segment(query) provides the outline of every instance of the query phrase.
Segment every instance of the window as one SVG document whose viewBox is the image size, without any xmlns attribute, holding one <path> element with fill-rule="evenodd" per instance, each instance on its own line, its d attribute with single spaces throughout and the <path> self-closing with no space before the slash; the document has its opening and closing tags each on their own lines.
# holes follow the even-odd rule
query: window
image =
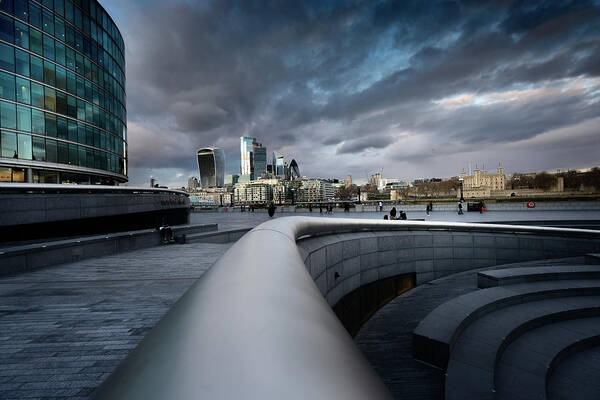
<svg viewBox="0 0 600 400">
<path fill-rule="evenodd" d="M 82 146 L 78 146 L 79 157 L 78 158 L 79 163 L 78 165 L 85 167 L 86 165 L 86 148 Z"/>
<path fill-rule="evenodd" d="M 69 0 L 65 1 L 65 17 L 69 22 L 73 22 L 73 17 L 74 19 L 73 12 L 73 5 Z"/>
<path fill-rule="evenodd" d="M 67 91 L 72 94 L 76 94 L 76 78 L 75 74 L 71 72 L 67 72 Z"/>
<path fill-rule="evenodd" d="M 65 52 L 66 60 L 66 67 L 72 70 L 76 69 L 75 68 L 75 54 L 73 50 L 69 48 L 66 48 Z"/>
<path fill-rule="evenodd" d="M 0 104 L 1 125 L 3 128 L 16 129 L 16 104 L 3 101 Z"/>
<path fill-rule="evenodd" d="M 17 158 L 18 154 L 17 153 L 17 138 L 16 133 L 6 131 L 2 130 L 0 134 L 1 154 L 2 157 L 11 158 Z"/>
<path fill-rule="evenodd" d="M 32 132 L 38 134 L 44 135 L 45 133 L 45 119 L 44 114 L 43 112 L 38 110 L 33 109 L 31 110 L 32 118 Z"/>
<path fill-rule="evenodd" d="M 43 108 L 44 108 L 44 87 L 41 85 L 34 82 L 30 82 L 31 90 L 31 104 L 36 107 Z"/>
<path fill-rule="evenodd" d="M 56 58 L 56 62 L 60 64 L 61 65 L 65 65 L 66 60 L 65 53 L 65 46 L 61 43 L 57 41 L 55 42 Z"/>
<path fill-rule="evenodd" d="M 55 115 L 48 113 L 44 113 L 45 124 L 45 128 L 46 136 L 55 137 L 57 136 L 56 117 Z"/>
<path fill-rule="evenodd" d="M 48 87 L 44 87 L 44 108 L 50 111 L 56 111 L 56 90 Z"/>
<path fill-rule="evenodd" d="M 0 14 L 0 39 L 7 41 L 7 42 L 14 43 L 14 26 L 13 19 L 2 14 Z"/>
<path fill-rule="evenodd" d="M 15 67 L 14 52 L 14 47 L 10 46 L 0 42 L 0 68 L 11 71 L 14 71 Z"/>
<path fill-rule="evenodd" d="M 30 135 L 22 134 L 18 134 L 18 158 L 23 159 L 27 159 L 32 160 L 32 143 Z"/>
<path fill-rule="evenodd" d="M 64 92 L 56 91 L 56 112 L 60 114 L 67 115 L 67 96 Z"/>
<path fill-rule="evenodd" d="M 14 3 L 14 8 L 15 16 L 26 22 L 28 21 L 28 1 L 26 0 L 15 0 Z"/>
<path fill-rule="evenodd" d="M 77 142 L 82 140 L 78 140 L 78 130 L 77 123 L 73 121 L 69 120 L 68 123 L 68 138 L 70 141 Z"/>
<path fill-rule="evenodd" d="M 15 22 L 15 44 L 26 49 L 29 49 L 29 30 L 28 26 L 19 22 Z"/>
<path fill-rule="evenodd" d="M 15 79 L 14 75 L 4 72 L 0 72 L 0 97 L 11 100 L 15 100 Z"/>
<path fill-rule="evenodd" d="M 55 140 L 46 139 L 46 161 L 56 163 L 57 161 L 57 144 Z"/>
<path fill-rule="evenodd" d="M 39 31 L 35 29 L 30 29 L 29 36 L 30 50 L 40 55 L 42 54 L 42 33 Z"/>
<path fill-rule="evenodd" d="M 67 164 L 68 164 L 68 157 L 69 159 L 68 151 L 68 147 L 67 143 L 62 142 L 58 142 L 58 163 Z"/>
<path fill-rule="evenodd" d="M 94 168 L 94 153 L 93 149 L 89 148 L 86 148 L 86 163 L 88 168 Z"/>
<path fill-rule="evenodd" d="M 16 98 L 18 102 L 26 104 L 31 104 L 30 86 L 30 82 L 29 80 L 17 77 L 16 80 Z"/>
<path fill-rule="evenodd" d="M 67 96 L 67 115 L 73 118 L 77 118 L 77 101 L 75 97 L 71 96 Z"/>
<path fill-rule="evenodd" d="M 56 37 L 64 42 L 66 38 L 65 35 L 65 26 L 64 21 L 61 19 L 63 18 L 55 17 L 55 37 Z"/>
<path fill-rule="evenodd" d="M 25 76 L 30 76 L 30 66 L 29 53 L 26 52 L 19 49 L 15 49 L 16 69 L 16 73 Z"/>
<path fill-rule="evenodd" d="M 56 13 L 62 16 L 64 16 L 64 0 L 55 0 L 54 3 L 54 9 Z M 67 1 L 68 3 L 68 0 Z"/>
<path fill-rule="evenodd" d="M 56 85 L 56 79 L 55 66 L 52 62 L 44 61 L 43 65 L 44 69 L 44 82 L 49 85 L 54 86 Z"/>
<path fill-rule="evenodd" d="M 68 144 L 69 154 L 69 164 L 76 165 L 78 165 L 78 152 L 77 145 L 73 144 Z"/>
<path fill-rule="evenodd" d="M 55 60 L 55 58 L 54 39 L 47 35 L 43 35 L 43 53 L 44 57 L 49 58 L 47 59 Z"/>
<path fill-rule="evenodd" d="M 67 121 L 65 118 L 61 117 L 57 117 L 57 136 L 58 138 L 67 140 L 68 138 Z"/>
<path fill-rule="evenodd" d="M 35 80 L 42 81 L 44 81 L 44 71 L 43 60 L 37 56 L 31 55 L 30 58 L 30 77 Z"/>
<path fill-rule="evenodd" d="M 17 129 L 23 131 L 27 132 L 31 132 L 31 108 L 21 105 L 17 105 Z"/>
<path fill-rule="evenodd" d="M 67 76 L 66 71 L 64 68 L 56 66 L 56 87 L 60 89 L 65 90 L 67 89 Z"/>
<path fill-rule="evenodd" d="M 49 11 L 44 9 L 43 12 L 43 28 L 44 32 L 46 32 L 51 35 L 54 35 L 54 14 Z"/>
<path fill-rule="evenodd" d="M 42 28 L 42 18 L 41 7 L 33 2 L 29 1 L 29 23 L 39 28 Z"/>
<path fill-rule="evenodd" d="M 45 161 L 46 156 L 45 155 L 45 140 L 44 138 L 36 137 L 32 137 L 32 150 L 33 160 L 44 161 Z"/>
<path fill-rule="evenodd" d="M 85 121 L 85 105 L 84 101 L 77 99 L 77 119 L 80 120 Z"/>
</svg>

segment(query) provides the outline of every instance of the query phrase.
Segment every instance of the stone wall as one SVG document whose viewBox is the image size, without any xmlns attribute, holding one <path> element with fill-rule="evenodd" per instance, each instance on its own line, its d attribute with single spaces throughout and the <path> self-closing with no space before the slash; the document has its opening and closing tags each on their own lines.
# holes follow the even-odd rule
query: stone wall
<svg viewBox="0 0 600 400">
<path fill-rule="evenodd" d="M 477 268 L 524 261 L 577 256 L 592 252 L 600 251 L 600 241 L 596 239 L 538 235 L 534 233 L 493 233 L 446 231 L 400 231 L 398 232 L 370 232 L 335 234 L 299 240 L 297 243 L 307 267 L 317 286 L 330 305 L 334 306 L 343 296 L 361 286 L 382 279 L 402 274 L 416 273 L 417 285 L 451 274 Z"/>
</svg>

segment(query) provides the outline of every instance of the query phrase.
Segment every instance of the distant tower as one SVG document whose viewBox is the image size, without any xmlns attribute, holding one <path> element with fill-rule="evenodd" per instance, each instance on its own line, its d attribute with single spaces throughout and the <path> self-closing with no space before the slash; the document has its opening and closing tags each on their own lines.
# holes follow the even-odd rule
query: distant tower
<svg viewBox="0 0 600 400">
<path fill-rule="evenodd" d="M 220 187 L 224 186 L 225 168 L 225 156 L 222 149 L 214 147 L 208 147 L 197 150 L 197 159 L 200 178 L 199 182 L 202 188 L 213 187 Z"/>
<path fill-rule="evenodd" d="M 347 175 L 345 179 L 345 187 L 347 188 L 351 186 L 352 184 L 352 179 L 351 175 Z"/>
<path fill-rule="evenodd" d="M 301 177 L 298 165 L 295 159 L 293 159 L 290 163 L 289 167 L 290 173 L 290 179 L 293 180 Z"/>
<path fill-rule="evenodd" d="M 240 171 L 241 175 L 248 175 L 252 174 L 252 158 L 253 144 L 256 140 L 254 138 L 246 137 L 240 137 Z"/>
</svg>

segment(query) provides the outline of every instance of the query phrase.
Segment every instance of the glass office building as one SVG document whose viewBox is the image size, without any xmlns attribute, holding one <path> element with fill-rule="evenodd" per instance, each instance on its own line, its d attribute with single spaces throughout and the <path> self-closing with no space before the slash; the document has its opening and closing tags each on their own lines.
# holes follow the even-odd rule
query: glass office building
<svg viewBox="0 0 600 400">
<path fill-rule="evenodd" d="M 253 152 L 253 169 L 254 179 L 258 179 L 267 172 L 267 148 L 260 146 L 255 146 Z"/>
<path fill-rule="evenodd" d="M 127 151 L 124 42 L 114 22 L 96 0 L 1 0 L 0 5 L 0 181 L 17 182 L 115 184 L 127 181 Z"/>
<path fill-rule="evenodd" d="M 215 187 L 224 187 L 225 171 L 225 159 L 224 152 L 222 149 L 214 147 L 207 147 L 209 148 L 204 148 L 197 151 L 197 159 L 200 178 L 200 183 L 202 188 Z"/>
</svg>

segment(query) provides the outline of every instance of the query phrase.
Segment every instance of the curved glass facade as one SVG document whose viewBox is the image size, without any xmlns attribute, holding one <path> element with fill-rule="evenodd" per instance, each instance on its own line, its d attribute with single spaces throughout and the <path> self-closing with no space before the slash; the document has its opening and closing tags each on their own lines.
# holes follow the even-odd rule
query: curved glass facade
<svg viewBox="0 0 600 400">
<path fill-rule="evenodd" d="M 0 0 L 0 181 L 54 183 L 91 183 L 114 184 L 127 181 L 127 153 L 124 43 L 121 34 L 108 14 L 96 0 Z"/>
</svg>

